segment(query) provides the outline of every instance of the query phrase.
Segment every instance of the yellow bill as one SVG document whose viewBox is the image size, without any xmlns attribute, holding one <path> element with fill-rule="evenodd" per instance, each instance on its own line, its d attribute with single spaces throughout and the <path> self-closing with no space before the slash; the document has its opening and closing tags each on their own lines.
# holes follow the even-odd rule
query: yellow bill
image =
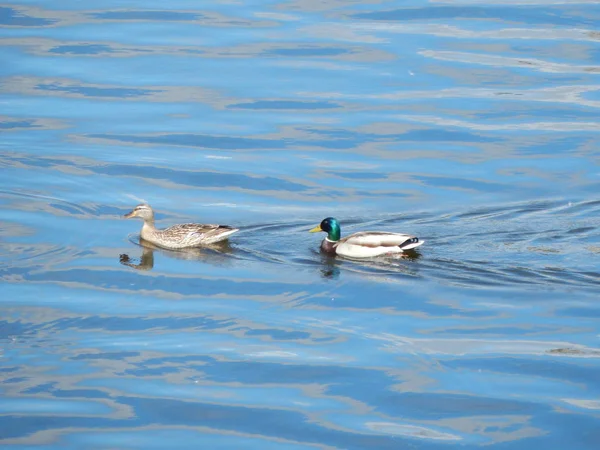
<svg viewBox="0 0 600 450">
<path fill-rule="evenodd" d="M 323 231 L 320 225 L 317 225 L 317 226 L 310 230 L 308 231 L 312 233 L 317 232 Z"/>
</svg>

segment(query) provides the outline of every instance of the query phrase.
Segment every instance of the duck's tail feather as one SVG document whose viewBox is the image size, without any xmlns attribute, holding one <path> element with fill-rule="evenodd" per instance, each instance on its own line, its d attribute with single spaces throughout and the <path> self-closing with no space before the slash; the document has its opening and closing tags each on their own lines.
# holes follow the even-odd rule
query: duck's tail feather
<svg viewBox="0 0 600 450">
<path fill-rule="evenodd" d="M 403 250 L 408 250 L 413 249 L 423 244 L 425 242 L 417 237 L 411 237 L 401 244 L 398 246 Z"/>
</svg>

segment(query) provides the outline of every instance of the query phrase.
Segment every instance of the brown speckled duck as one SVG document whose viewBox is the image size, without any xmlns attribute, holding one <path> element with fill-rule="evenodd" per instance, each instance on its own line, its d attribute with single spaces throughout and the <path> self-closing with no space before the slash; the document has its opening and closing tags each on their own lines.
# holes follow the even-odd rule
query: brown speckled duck
<svg viewBox="0 0 600 450">
<path fill-rule="evenodd" d="M 168 249 L 180 249 L 204 246 L 212 244 L 226 239 L 232 234 L 240 230 L 229 226 L 209 224 L 200 224 L 190 223 L 174 225 L 168 228 L 161 230 L 156 228 L 154 222 L 154 213 L 149 204 L 140 204 L 123 217 L 127 218 L 138 217 L 143 218 L 144 222 L 141 231 L 141 238 L 157 246 Z"/>
</svg>

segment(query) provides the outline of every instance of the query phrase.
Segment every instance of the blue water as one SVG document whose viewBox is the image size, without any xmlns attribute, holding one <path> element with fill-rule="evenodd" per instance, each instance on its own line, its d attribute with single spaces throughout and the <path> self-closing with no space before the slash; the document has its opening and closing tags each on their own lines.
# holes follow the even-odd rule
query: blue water
<svg viewBox="0 0 600 450">
<path fill-rule="evenodd" d="M 97 2 L 25 0 L 0 6 L 0 306 L 1 371 L 0 442 L 1 448 L 413 449 L 597 449 L 600 445 L 600 256 L 599 45 L 600 3 L 587 1 L 350 1 L 156 2 L 101 0 Z M 344 234 L 369 229 L 414 233 L 427 242 L 413 255 L 356 262 L 319 254 L 321 236 L 306 232 L 328 216 L 338 217 Z M 193 221 L 239 226 L 227 245 L 190 252 L 165 251 L 139 245 L 140 222 L 121 218 L 142 200 L 154 206 L 160 226 Z"/>
</svg>

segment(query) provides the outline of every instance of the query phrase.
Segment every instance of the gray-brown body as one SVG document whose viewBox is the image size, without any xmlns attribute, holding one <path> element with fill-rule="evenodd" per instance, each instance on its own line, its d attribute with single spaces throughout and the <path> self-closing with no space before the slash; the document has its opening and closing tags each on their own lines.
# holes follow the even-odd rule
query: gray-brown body
<svg viewBox="0 0 600 450">
<path fill-rule="evenodd" d="M 157 246 L 168 249 L 180 249 L 210 245 L 225 239 L 230 235 L 240 230 L 229 226 L 211 224 L 199 224 L 191 223 L 175 225 L 165 229 L 157 229 L 154 224 L 154 214 L 152 208 L 146 204 L 142 204 L 137 206 L 129 213 L 124 216 L 126 218 L 137 217 L 141 217 L 144 221 L 141 232 L 141 238 Z"/>
</svg>

